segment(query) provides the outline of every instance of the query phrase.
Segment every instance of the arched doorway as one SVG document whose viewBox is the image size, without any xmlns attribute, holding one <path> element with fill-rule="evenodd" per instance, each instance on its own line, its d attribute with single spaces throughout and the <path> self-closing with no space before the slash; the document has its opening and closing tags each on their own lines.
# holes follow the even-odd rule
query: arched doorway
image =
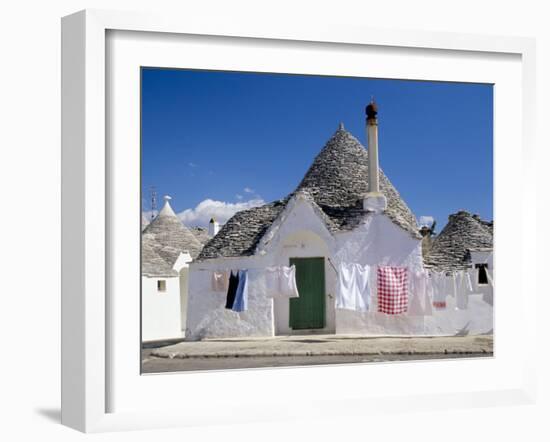
<svg viewBox="0 0 550 442">
<path fill-rule="evenodd" d="M 278 247 L 276 262 L 280 265 L 296 265 L 296 278 L 300 297 L 296 299 L 274 299 L 274 326 L 276 335 L 319 333 L 335 333 L 334 291 L 336 276 L 329 259 L 331 255 L 329 247 L 324 239 L 319 235 L 309 230 L 300 230 L 287 235 Z"/>
</svg>

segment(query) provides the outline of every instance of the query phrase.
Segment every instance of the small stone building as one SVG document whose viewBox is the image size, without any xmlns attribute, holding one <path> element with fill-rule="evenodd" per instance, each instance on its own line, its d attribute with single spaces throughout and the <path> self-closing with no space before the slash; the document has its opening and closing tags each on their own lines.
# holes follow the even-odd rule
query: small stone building
<svg viewBox="0 0 550 442">
<path fill-rule="evenodd" d="M 142 233 L 142 288 L 141 292 L 142 300 L 142 341 L 146 341 L 179 338 L 183 337 L 186 329 L 189 263 L 197 257 L 202 248 L 202 244 L 190 230 L 184 226 L 169 204 L 170 197 L 165 197 L 165 205 L 158 215 L 144 229 Z"/>
</svg>

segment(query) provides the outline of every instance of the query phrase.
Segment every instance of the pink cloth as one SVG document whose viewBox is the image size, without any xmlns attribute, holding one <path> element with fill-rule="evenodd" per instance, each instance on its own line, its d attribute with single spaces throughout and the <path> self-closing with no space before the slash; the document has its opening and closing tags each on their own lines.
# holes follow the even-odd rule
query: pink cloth
<svg viewBox="0 0 550 442">
<path fill-rule="evenodd" d="M 216 292 L 227 292 L 228 288 L 229 278 L 229 272 L 226 270 L 222 271 L 214 271 L 212 274 L 212 290 Z"/>
<path fill-rule="evenodd" d="M 399 314 L 407 312 L 408 306 L 408 268 L 385 266 L 379 266 L 377 274 L 378 310 L 378 312 L 389 314 Z"/>
</svg>

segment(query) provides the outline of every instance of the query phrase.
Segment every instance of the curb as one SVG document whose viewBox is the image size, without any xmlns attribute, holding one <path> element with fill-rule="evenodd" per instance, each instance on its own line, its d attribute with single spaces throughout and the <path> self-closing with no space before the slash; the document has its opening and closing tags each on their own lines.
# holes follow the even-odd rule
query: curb
<svg viewBox="0 0 550 442">
<path fill-rule="evenodd" d="M 216 353 L 194 354 L 163 352 L 152 352 L 150 356 L 167 359 L 199 359 L 222 358 L 243 358 L 266 357 L 308 357 L 331 356 L 380 356 L 403 355 L 444 355 L 453 354 L 474 355 L 492 356 L 493 352 L 485 349 L 467 350 L 449 350 L 445 349 L 441 351 L 398 351 L 376 352 L 370 351 L 348 352 L 313 352 L 309 351 L 297 352 L 259 352 L 237 353 Z"/>
</svg>

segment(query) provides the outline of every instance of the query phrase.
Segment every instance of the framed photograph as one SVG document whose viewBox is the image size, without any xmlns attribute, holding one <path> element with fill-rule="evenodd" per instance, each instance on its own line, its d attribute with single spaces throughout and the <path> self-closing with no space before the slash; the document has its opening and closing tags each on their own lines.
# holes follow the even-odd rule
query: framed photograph
<svg viewBox="0 0 550 442">
<path fill-rule="evenodd" d="M 519 313 L 535 302 L 534 281 L 522 265 L 535 248 L 534 234 L 527 227 L 534 210 L 534 177 L 527 173 L 533 159 L 534 41 L 518 38 L 359 29 L 340 26 L 272 27 L 242 22 L 215 26 L 205 21 L 106 11 L 85 11 L 63 18 L 63 134 L 62 422 L 85 432 L 326 416 L 364 415 L 382 409 L 390 413 L 417 407 L 438 409 L 532 402 L 534 373 L 529 340 L 518 338 L 517 329 L 534 334 L 534 322 Z M 522 208 L 509 217 L 511 206 Z"/>
</svg>

